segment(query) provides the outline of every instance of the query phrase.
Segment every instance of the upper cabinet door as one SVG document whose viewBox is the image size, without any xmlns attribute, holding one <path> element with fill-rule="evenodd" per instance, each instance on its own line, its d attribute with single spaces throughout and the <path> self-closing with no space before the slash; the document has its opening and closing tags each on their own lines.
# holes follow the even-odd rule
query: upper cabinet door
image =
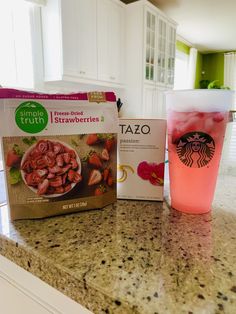
<svg viewBox="0 0 236 314">
<path fill-rule="evenodd" d="M 62 37 L 64 72 L 65 75 L 69 75 L 76 76 L 88 79 L 97 79 L 97 56 L 96 19 L 96 6 L 97 0 L 62 0 L 61 4 L 62 24 Z"/>
<path fill-rule="evenodd" d="M 125 53 L 124 41 L 125 19 L 125 5 L 118 0 L 50 0 L 42 8 L 42 34 L 44 61 L 44 80 L 48 81 L 88 83 L 111 86 L 119 86 L 123 81 L 124 53 Z"/>
<path fill-rule="evenodd" d="M 116 83 L 122 83 L 123 79 L 124 55 L 124 10 L 123 6 L 115 1 L 109 0 L 98 0 L 97 5 L 97 28 L 98 50 L 98 79 L 101 80 Z"/>
<path fill-rule="evenodd" d="M 166 66 L 167 62 L 166 55 L 167 33 L 167 22 L 160 16 L 158 19 L 158 40 L 157 59 L 157 82 L 161 84 L 162 85 L 164 85 L 166 81 Z"/>
<path fill-rule="evenodd" d="M 78 39 L 77 41 L 78 36 L 77 21 L 78 14 L 75 9 L 76 0 L 61 0 L 61 10 L 60 8 L 61 16 L 61 42 L 62 48 L 61 46 L 62 62 L 62 75 L 72 75 L 77 76 L 78 72 L 78 64 L 77 60 L 78 56 L 77 52 L 78 46 Z M 47 32 L 48 26 L 45 31 Z"/>
<path fill-rule="evenodd" d="M 157 84 L 160 86 L 166 86 L 164 85 L 172 86 L 174 78 L 174 71 L 175 49 L 175 26 L 171 25 L 166 18 L 156 12 L 148 7 L 145 7 L 144 32 L 144 44 L 145 42 L 144 51 L 145 58 L 144 62 L 145 70 L 144 76 L 145 78 L 145 82 L 153 85 Z"/>
<path fill-rule="evenodd" d="M 167 86 L 168 84 L 171 88 L 174 84 L 174 78 L 175 60 L 175 56 L 176 38 L 176 28 L 171 25 L 168 26 L 167 46 L 167 78 L 166 76 L 167 82 Z"/>
<path fill-rule="evenodd" d="M 97 20 L 96 22 L 97 14 L 96 12 L 97 8 L 97 0 L 76 0 L 78 16 L 77 26 L 78 24 L 78 65 L 79 75 L 82 76 L 93 79 L 97 79 L 97 34 L 96 36 L 97 28 Z"/>
<path fill-rule="evenodd" d="M 156 42 L 157 38 L 156 34 L 157 24 L 157 19 L 156 14 L 155 14 L 151 11 L 147 9 L 145 11 L 145 78 L 146 82 L 155 82 L 157 78 L 156 75 Z"/>
</svg>

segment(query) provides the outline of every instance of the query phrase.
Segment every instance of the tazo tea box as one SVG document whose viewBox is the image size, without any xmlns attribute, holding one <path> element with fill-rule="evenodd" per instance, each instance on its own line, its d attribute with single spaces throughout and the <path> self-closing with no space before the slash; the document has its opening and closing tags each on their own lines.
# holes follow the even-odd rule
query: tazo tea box
<svg viewBox="0 0 236 314">
<path fill-rule="evenodd" d="M 2 140 L 11 217 L 12 219 L 39 218 L 102 207 L 116 201 L 116 183 L 117 157 L 116 140 L 118 128 L 118 119 L 115 95 L 111 92 L 105 92 L 79 93 L 63 95 L 57 94 L 40 94 L 8 89 L 0 89 L 0 134 Z"/>
<path fill-rule="evenodd" d="M 156 200 L 163 201 L 164 170 L 165 147 L 166 137 L 166 121 L 159 119 L 119 119 L 118 148 L 118 159 L 117 188 L 118 198 L 123 199 Z"/>
</svg>

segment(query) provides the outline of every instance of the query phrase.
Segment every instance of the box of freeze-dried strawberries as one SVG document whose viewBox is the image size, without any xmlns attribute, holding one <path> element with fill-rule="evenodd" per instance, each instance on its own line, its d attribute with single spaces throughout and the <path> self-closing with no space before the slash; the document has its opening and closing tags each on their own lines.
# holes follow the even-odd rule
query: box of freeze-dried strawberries
<svg viewBox="0 0 236 314">
<path fill-rule="evenodd" d="M 2 140 L 9 205 L 12 220 L 30 218 L 39 218 L 96 208 L 100 208 L 111 203 L 116 200 L 116 183 L 117 153 L 116 146 L 117 140 L 118 118 L 115 95 L 111 92 L 100 92 L 65 94 L 44 94 L 8 89 L 0 89 L 0 134 Z"/>
</svg>

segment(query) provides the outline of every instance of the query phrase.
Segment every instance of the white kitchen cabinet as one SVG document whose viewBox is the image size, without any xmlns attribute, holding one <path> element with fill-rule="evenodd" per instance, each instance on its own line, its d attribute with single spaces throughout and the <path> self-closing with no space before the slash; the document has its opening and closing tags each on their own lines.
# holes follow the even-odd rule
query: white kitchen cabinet
<svg viewBox="0 0 236 314">
<path fill-rule="evenodd" d="M 21 313 L 28 314 L 50 314 L 51 312 L 49 311 L 40 304 L 36 302 L 27 296 L 8 281 L 0 277 L 0 284 L 1 306 L 1 311 L 2 313 L 13 314 L 19 313 L 19 307 L 21 312 Z"/>
<path fill-rule="evenodd" d="M 0 312 L 6 314 L 73 314 L 93 314 L 93 313 L 50 286 L 4 257 L 0 255 L 0 297 L 1 303 L 0 308 Z"/>
<path fill-rule="evenodd" d="M 147 6 L 145 9 L 145 34 L 146 38 L 145 43 L 146 43 L 145 56 L 145 77 L 146 83 L 155 83 L 156 79 L 157 79 L 156 74 L 155 67 L 156 69 L 157 56 L 156 52 L 157 46 L 156 39 L 157 41 L 157 36 L 156 32 L 157 28 L 157 17 Z"/>
<path fill-rule="evenodd" d="M 42 23 L 44 59 L 44 65 L 45 81 L 51 81 L 66 80 L 64 81 L 83 79 L 97 79 L 97 56 L 96 52 L 97 48 L 96 33 L 96 6 L 97 0 L 49 0 L 46 6 L 42 8 Z"/>
<path fill-rule="evenodd" d="M 143 101 L 142 112 L 142 116 L 145 116 L 147 112 L 152 112 L 153 114 L 157 114 L 157 105 L 156 107 L 158 93 L 156 88 L 155 87 L 146 85 L 145 87 L 144 85 L 143 96 Z"/>
<path fill-rule="evenodd" d="M 126 115 L 135 117 L 158 118 L 165 118 L 164 97 L 164 91 L 173 88 L 174 76 L 175 45 L 176 27 L 176 23 L 167 17 L 161 11 L 146 0 L 141 0 L 127 5 L 126 10 L 126 70 L 125 75 L 126 79 L 125 86 Z"/>
<path fill-rule="evenodd" d="M 124 38 L 125 24 L 124 5 L 118 1 L 104 0 L 98 0 L 98 12 L 97 16 L 98 20 L 98 61 L 98 79 L 104 81 L 119 83 L 122 83 L 123 79 L 124 57 Z"/>
<path fill-rule="evenodd" d="M 155 84 L 159 86 L 166 86 L 173 87 L 174 67 L 175 52 L 176 36 L 176 23 L 171 20 L 165 16 L 162 12 L 152 5 L 145 1 L 141 1 L 139 5 L 144 6 L 144 25 L 146 37 L 144 41 L 146 45 L 145 55 L 146 65 L 146 71 L 147 69 L 147 60 L 149 60 L 149 64 L 152 67 L 146 73 L 145 79 L 150 81 Z"/>
<path fill-rule="evenodd" d="M 159 16 L 158 19 L 158 32 L 157 36 L 158 40 L 158 45 L 156 53 L 157 55 L 157 59 L 158 59 L 156 71 L 157 71 L 157 83 L 163 86 L 164 85 L 166 84 L 166 71 L 167 47 L 167 29 L 168 25 L 166 20 L 161 16 Z"/>
<path fill-rule="evenodd" d="M 61 0 L 61 15 L 62 47 L 62 52 L 65 75 L 74 76 L 89 79 L 97 79 L 97 57 L 96 50 L 97 52 L 96 29 L 96 0 Z"/>
<path fill-rule="evenodd" d="M 73 82 L 97 85 L 104 85 L 111 86 L 117 84 L 122 84 L 122 69 L 124 62 L 121 51 L 124 47 L 124 9 L 125 5 L 118 0 L 48 0 L 46 6 L 42 8 L 42 30 L 43 44 L 44 66 L 44 78 L 46 82 Z"/>
<path fill-rule="evenodd" d="M 159 104 L 164 104 L 164 92 L 168 90 L 167 88 L 160 88 L 162 87 L 157 88 L 154 86 L 152 86 L 145 84 L 143 90 L 143 99 L 142 112 L 142 116 L 149 116 L 149 118 L 154 117 L 162 118 L 166 117 L 166 113 L 165 106 Z"/>
<path fill-rule="evenodd" d="M 31 24 L 31 16 L 34 9 L 29 8 L 28 2 L 22 1 L 0 1 L 0 38 L 2 39 L 1 46 L 0 71 L 0 85 L 7 87 L 11 87 L 32 89 L 34 86 L 34 73 L 32 53 Z"/>
<path fill-rule="evenodd" d="M 176 29 L 174 26 L 170 25 L 169 25 L 168 29 L 167 40 L 167 71 L 166 76 L 167 74 L 166 81 L 167 86 L 172 88 L 174 84 L 174 78 L 175 60 L 175 56 L 176 38 Z"/>
</svg>

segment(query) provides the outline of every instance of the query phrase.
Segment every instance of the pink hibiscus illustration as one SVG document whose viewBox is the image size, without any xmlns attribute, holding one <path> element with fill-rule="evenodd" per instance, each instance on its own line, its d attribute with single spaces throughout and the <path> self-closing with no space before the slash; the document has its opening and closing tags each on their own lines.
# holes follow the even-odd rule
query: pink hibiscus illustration
<svg viewBox="0 0 236 314">
<path fill-rule="evenodd" d="M 160 164 L 154 163 L 149 163 L 146 161 L 142 161 L 138 166 L 137 170 L 137 174 L 144 180 L 149 180 L 149 181 L 152 185 L 163 186 L 164 182 L 164 163 L 158 163 Z"/>
</svg>

